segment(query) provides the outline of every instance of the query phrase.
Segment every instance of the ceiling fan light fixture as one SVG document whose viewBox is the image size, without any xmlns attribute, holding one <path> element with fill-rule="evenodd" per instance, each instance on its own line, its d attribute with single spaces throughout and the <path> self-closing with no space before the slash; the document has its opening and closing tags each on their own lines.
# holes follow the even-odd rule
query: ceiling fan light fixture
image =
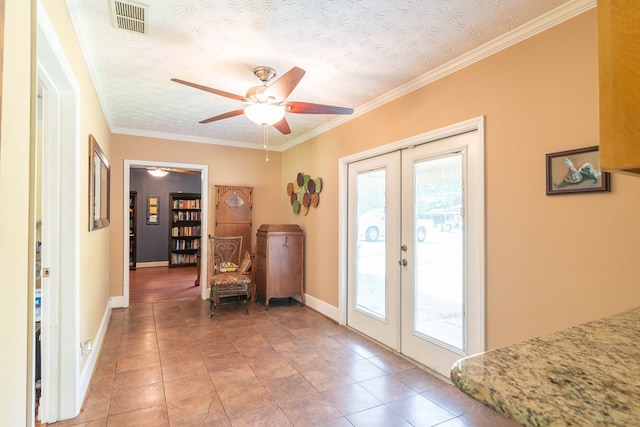
<svg viewBox="0 0 640 427">
<path fill-rule="evenodd" d="M 263 126 L 270 126 L 282 120 L 285 114 L 285 106 L 262 103 L 255 103 L 247 106 L 244 110 L 245 115 L 252 121 L 257 124 Z"/>
<path fill-rule="evenodd" d="M 162 177 L 166 176 L 169 172 L 167 170 L 155 168 L 150 168 L 152 169 L 147 169 L 147 172 L 151 175 L 155 177 Z"/>
<path fill-rule="evenodd" d="M 265 86 L 256 86 L 248 89 L 245 96 L 247 100 L 250 100 L 257 103 L 271 103 L 276 102 L 275 97 L 268 95 L 266 91 L 267 87 Z"/>
</svg>

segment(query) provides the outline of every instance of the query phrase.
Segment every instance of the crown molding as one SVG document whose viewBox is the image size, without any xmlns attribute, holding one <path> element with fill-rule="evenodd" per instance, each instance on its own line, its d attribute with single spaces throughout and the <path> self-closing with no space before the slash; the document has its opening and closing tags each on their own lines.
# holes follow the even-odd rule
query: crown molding
<svg viewBox="0 0 640 427">
<path fill-rule="evenodd" d="M 356 117 L 377 108 L 458 71 L 536 35 L 596 7 L 596 0 L 576 0 L 565 4 L 475 49 L 389 92 L 357 108 L 356 114 L 351 117 Z"/>
<path fill-rule="evenodd" d="M 596 7 L 596 0 L 576 0 L 565 4 L 467 53 L 387 93 L 365 104 L 354 109 L 354 113 L 349 116 L 342 116 L 319 127 L 281 146 L 284 151 L 340 125 L 356 118 L 445 77 L 540 33 Z"/>
<path fill-rule="evenodd" d="M 281 152 L 293 147 L 395 100 L 499 52 L 596 7 L 596 0 L 574 0 L 563 5 L 447 63 L 399 87 L 380 96 L 373 100 L 354 109 L 354 113 L 349 116 L 341 116 L 281 145 L 270 147 L 271 151 Z M 80 18 L 82 14 L 81 0 L 66 0 L 67 5 L 74 24 L 83 53 L 108 126 L 111 132 L 130 135 L 228 146 L 263 150 L 262 144 L 239 143 L 235 141 L 221 140 L 183 135 L 169 134 L 135 130 L 114 128 L 106 107 L 104 92 L 99 83 L 89 42 L 88 31 L 81 23 L 85 21 Z"/>
<path fill-rule="evenodd" d="M 145 137 L 170 140 L 208 144 L 226 146 L 237 148 L 242 148 L 264 150 L 262 143 L 248 143 L 226 140 L 188 135 L 175 134 L 160 132 L 143 131 L 135 129 L 119 128 L 114 128 L 110 130 L 114 134 Z M 281 147 L 273 147 L 269 146 L 269 151 L 282 151 Z"/>
</svg>

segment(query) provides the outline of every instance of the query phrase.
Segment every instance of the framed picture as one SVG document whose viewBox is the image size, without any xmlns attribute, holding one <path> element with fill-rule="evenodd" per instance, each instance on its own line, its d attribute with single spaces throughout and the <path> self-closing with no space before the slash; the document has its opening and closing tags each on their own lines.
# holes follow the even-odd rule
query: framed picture
<svg viewBox="0 0 640 427">
<path fill-rule="evenodd" d="M 110 220 L 110 167 L 107 159 L 93 135 L 89 135 L 89 230 L 91 231 L 109 226 Z"/>
<path fill-rule="evenodd" d="M 610 192 L 610 173 L 600 171 L 599 152 L 598 146 L 584 148 L 560 152 L 552 153 L 546 155 L 546 195 L 553 195 L 592 192 Z"/>
<path fill-rule="evenodd" d="M 147 225 L 159 225 L 159 217 L 158 204 L 159 206 L 158 196 L 148 196 L 147 211 Z"/>
</svg>

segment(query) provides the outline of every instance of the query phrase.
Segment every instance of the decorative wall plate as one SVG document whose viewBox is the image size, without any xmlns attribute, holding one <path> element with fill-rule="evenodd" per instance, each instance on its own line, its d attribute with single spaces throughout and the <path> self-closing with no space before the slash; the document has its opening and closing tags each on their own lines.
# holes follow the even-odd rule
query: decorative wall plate
<svg viewBox="0 0 640 427">
<path fill-rule="evenodd" d="M 295 181 L 286 184 L 286 193 L 289 197 L 293 213 L 297 214 L 301 213 L 306 216 L 310 207 L 317 207 L 319 203 L 319 194 L 322 189 L 322 181 L 320 177 L 313 179 L 310 175 L 301 172 L 297 173 Z"/>
</svg>

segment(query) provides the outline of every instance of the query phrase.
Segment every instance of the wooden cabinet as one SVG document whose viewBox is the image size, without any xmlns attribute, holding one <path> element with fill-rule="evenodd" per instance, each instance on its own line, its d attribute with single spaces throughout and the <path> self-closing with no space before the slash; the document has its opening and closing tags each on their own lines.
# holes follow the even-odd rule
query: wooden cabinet
<svg viewBox="0 0 640 427">
<path fill-rule="evenodd" d="M 215 208 L 215 228 L 214 235 L 224 237 L 243 236 L 243 252 L 246 251 L 252 252 L 252 195 L 253 187 L 232 186 L 216 185 Z"/>
<path fill-rule="evenodd" d="M 169 267 L 195 266 L 197 261 L 196 258 L 200 249 L 201 241 L 201 220 L 200 193 L 170 193 L 170 213 L 171 217 L 169 259 Z"/>
<path fill-rule="evenodd" d="M 303 303 L 305 302 L 304 291 L 304 234 L 299 226 L 288 224 L 264 224 L 257 230 L 256 254 L 255 258 L 256 266 L 255 275 L 257 298 L 265 301 L 265 308 L 268 309 L 270 298 L 286 298 L 299 295 Z"/>
<path fill-rule="evenodd" d="M 636 0 L 597 0 L 598 22 L 599 85 L 600 131 L 600 165 L 603 170 L 640 174 L 640 3 Z"/>
<path fill-rule="evenodd" d="M 137 241 L 136 237 L 137 225 L 137 191 L 131 191 L 129 201 L 129 259 L 129 270 L 136 270 L 136 249 Z"/>
</svg>

